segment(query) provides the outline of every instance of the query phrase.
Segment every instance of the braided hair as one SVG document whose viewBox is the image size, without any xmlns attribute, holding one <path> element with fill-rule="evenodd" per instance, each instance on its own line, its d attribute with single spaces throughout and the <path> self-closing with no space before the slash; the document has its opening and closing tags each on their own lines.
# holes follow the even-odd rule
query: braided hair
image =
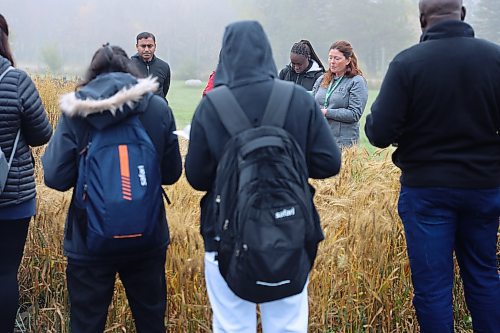
<svg viewBox="0 0 500 333">
<path fill-rule="evenodd" d="M 296 54 L 305 56 L 308 60 L 314 60 L 319 66 L 324 71 L 325 71 L 324 67 L 321 61 L 314 50 L 311 44 L 308 40 L 301 40 L 293 45 L 290 52 Z"/>
</svg>

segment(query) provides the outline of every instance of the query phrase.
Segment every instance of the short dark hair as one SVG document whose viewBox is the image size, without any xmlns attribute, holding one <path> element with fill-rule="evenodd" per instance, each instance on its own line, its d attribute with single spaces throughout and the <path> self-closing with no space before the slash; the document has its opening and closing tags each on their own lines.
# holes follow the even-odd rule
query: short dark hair
<svg viewBox="0 0 500 333">
<path fill-rule="evenodd" d="M 141 39 L 143 39 L 152 38 L 155 43 L 156 41 L 155 37 L 152 33 L 148 32 L 142 32 L 138 34 L 136 38 L 136 42 L 137 42 Z"/>
</svg>

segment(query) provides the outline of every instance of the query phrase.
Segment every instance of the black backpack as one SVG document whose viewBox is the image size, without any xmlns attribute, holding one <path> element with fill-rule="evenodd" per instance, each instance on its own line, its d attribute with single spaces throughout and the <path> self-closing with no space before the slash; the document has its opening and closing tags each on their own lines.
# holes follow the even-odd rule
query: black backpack
<svg viewBox="0 0 500 333">
<path fill-rule="evenodd" d="M 311 188 L 308 183 L 308 171 L 304 154 L 296 141 L 283 127 L 294 88 L 294 83 L 276 80 L 260 127 L 253 127 L 229 89 L 223 85 L 206 94 L 215 107 L 222 123 L 231 136 L 225 147 L 217 168 L 214 191 L 216 220 L 215 231 L 218 248 L 217 257 L 220 271 L 231 290 L 241 298 L 256 303 L 278 300 L 302 292 L 315 258 L 318 244 L 323 238 L 318 216 L 313 205 Z"/>
</svg>

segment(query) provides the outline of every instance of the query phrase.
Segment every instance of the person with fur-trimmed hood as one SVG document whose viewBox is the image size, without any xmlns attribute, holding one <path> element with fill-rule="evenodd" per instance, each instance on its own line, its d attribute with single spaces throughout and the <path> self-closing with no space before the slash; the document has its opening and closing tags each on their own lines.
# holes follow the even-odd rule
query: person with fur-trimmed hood
<svg viewBox="0 0 500 333">
<path fill-rule="evenodd" d="M 62 96 L 60 103 L 62 113 L 56 130 L 42 159 L 45 185 L 60 191 L 66 191 L 75 186 L 78 177 L 79 153 L 86 144 L 89 131 L 112 126 L 126 118 L 137 114 L 156 149 L 161 175 L 161 183 L 166 185 L 175 183 L 180 178 L 182 167 L 177 137 L 173 133 L 176 127 L 172 112 L 165 99 L 153 94 L 159 88 L 155 78 L 137 79 L 137 70 L 121 47 L 105 45 L 94 54 L 85 79 L 74 92 Z M 169 234 L 165 214 L 161 215 L 164 223 L 159 223 L 150 249 L 125 256 L 98 256 L 90 253 L 86 241 L 86 219 L 85 210 L 77 208 L 73 194 L 66 221 L 64 243 L 64 251 L 68 259 L 66 274 L 71 309 L 70 322 L 72 332 L 104 332 L 108 309 L 113 293 L 117 272 L 124 286 L 138 332 L 165 332 L 164 322 L 166 307 L 166 292 L 165 263 Z"/>
</svg>

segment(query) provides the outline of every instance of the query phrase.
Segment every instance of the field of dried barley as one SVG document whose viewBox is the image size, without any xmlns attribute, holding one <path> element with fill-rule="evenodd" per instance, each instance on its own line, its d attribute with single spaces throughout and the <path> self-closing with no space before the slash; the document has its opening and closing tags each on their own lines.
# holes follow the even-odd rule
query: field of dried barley
<svg viewBox="0 0 500 333">
<path fill-rule="evenodd" d="M 414 311 L 411 304 L 412 288 L 403 230 L 396 210 L 399 185 L 399 172 L 390 161 L 390 151 L 384 150 L 372 154 L 361 148 L 354 148 L 343 152 L 343 165 L 340 175 L 327 180 L 311 181 L 317 190 L 316 200 L 326 238 L 321 244 L 317 260 L 309 283 L 310 311 L 310 332 L 418 332 Z M 68 333 L 68 296 L 65 284 L 65 259 L 61 252 L 65 216 L 71 193 L 60 193 L 44 187 L 39 160 L 44 148 L 34 149 L 34 155 L 37 162 L 36 176 L 38 185 L 38 208 L 36 217 L 32 222 L 19 277 L 21 285 L 21 306 L 16 325 L 16 332 L 41 332 Z M 166 188 L 172 202 L 167 208 L 168 220 L 171 232 L 171 244 L 167 253 L 168 312 L 165 319 L 169 332 L 210 332 L 210 308 L 205 290 L 203 272 L 203 246 L 199 230 L 199 212 L 198 203 L 202 193 L 194 191 L 183 176 L 177 184 Z M 109 313 L 106 332 L 135 332 L 122 285 L 118 283 Z M 74 83 L 48 78 L 36 78 L 36 83 L 51 120 L 55 127 L 59 112 L 57 102 L 59 94 L 73 89 Z M 471 332 L 470 318 L 465 306 L 460 283 L 457 281 L 455 289 L 455 316 L 457 332 Z M 180 143 L 185 152 L 186 141 Z"/>
</svg>

